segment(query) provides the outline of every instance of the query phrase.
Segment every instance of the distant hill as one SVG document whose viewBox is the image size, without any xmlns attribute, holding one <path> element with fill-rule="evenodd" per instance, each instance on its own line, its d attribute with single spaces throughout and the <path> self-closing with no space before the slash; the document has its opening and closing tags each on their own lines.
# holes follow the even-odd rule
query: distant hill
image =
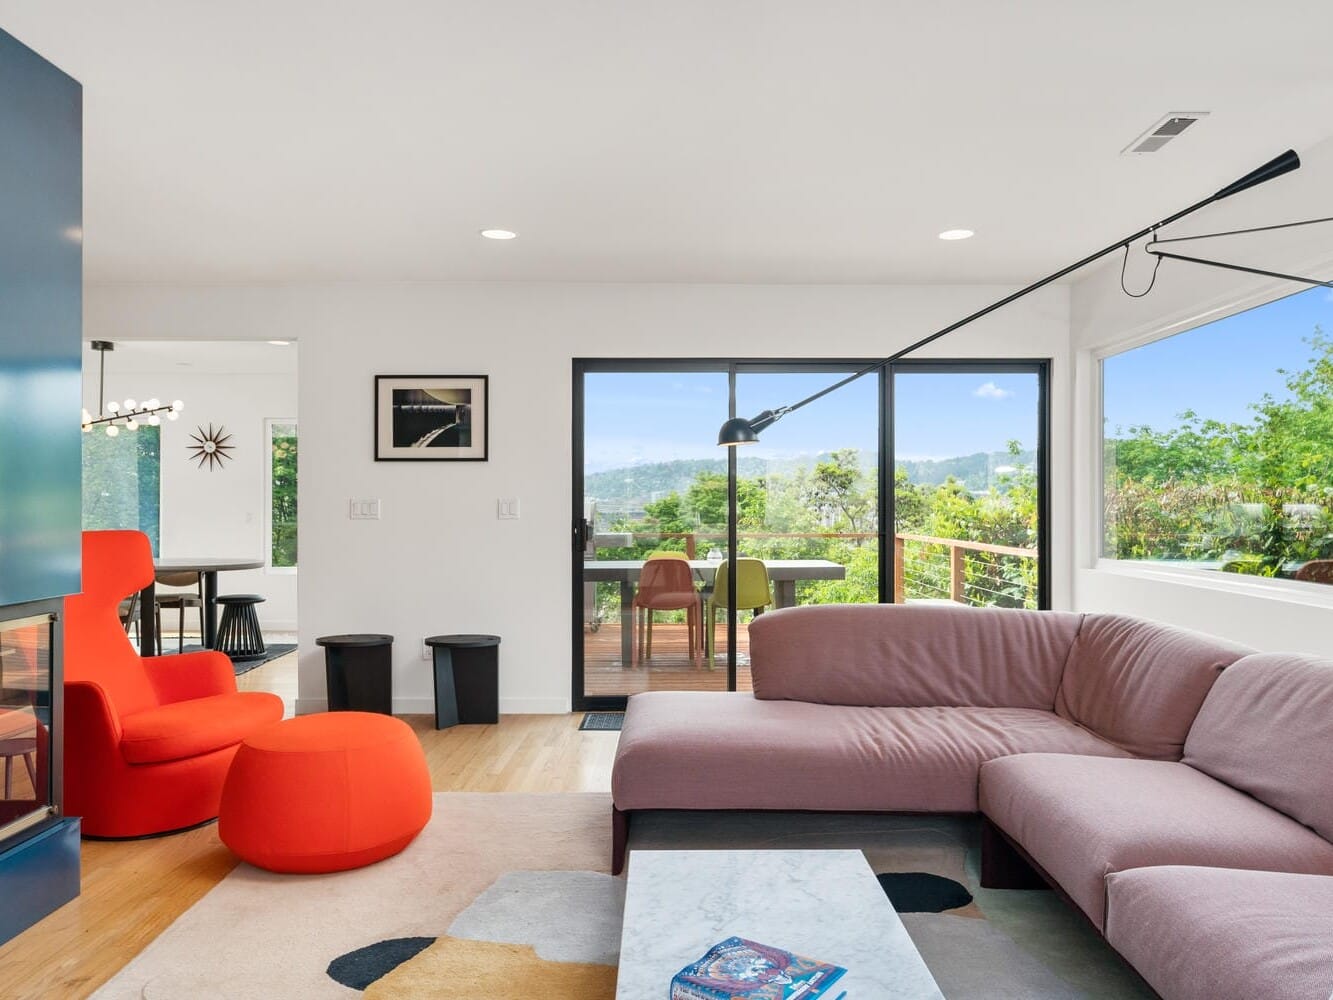
<svg viewBox="0 0 1333 1000">
<path fill-rule="evenodd" d="M 971 491 L 980 491 L 988 489 L 993 479 L 993 470 L 1002 467 L 1019 467 L 1035 465 L 1036 459 L 1035 451 L 1024 451 L 1015 456 L 1005 452 L 975 453 L 970 455 L 938 460 L 897 460 L 897 467 L 905 470 L 910 481 L 922 485 L 938 485 L 944 483 L 950 476 L 961 481 Z"/>
<path fill-rule="evenodd" d="M 699 472 L 726 473 L 727 463 L 725 457 L 716 459 L 692 459 L 630 466 L 590 474 L 585 477 L 584 494 L 591 499 L 637 502 L 649 501 L 675 492 L 684 494 Z M 1027 450 L 1014 457 L 1005 452 L 980 453 L 941 460 L 901 460 L 897 463 L 914 483 L 935 485 L 944 483 L 950 475 L 963 482 L 970 491 L 986 490 L 991 482 L 993 470 L 999 467 L 1031 465 L 1035 462 L 1035 453 Z M 741 477 L 753 477 L 769 472 L 786 472 L 802 466 L 810 467 L 829 456 L 825 454 L 805 456 L 775 464 L 759 458 L 739 457 L 738 470 Z"/>
</svg>

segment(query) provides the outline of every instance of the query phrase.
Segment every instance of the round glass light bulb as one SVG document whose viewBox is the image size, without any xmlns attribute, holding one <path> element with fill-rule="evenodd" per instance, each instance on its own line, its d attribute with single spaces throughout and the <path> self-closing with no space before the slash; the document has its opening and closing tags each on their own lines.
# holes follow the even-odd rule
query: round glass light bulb
<svg viewBox="0 0 1333 1000">
<path fill-rule="evenodd" d="M 126 421 L 125 425 L 125 429 L 131 431 L 137 430 L 139 426 L 138 422 L 131 418 Z"/>
<path fill-rule="evenodd" d="M 178 412 L 183 410 L 184 406 L 184 402 L 178 399 L 171 402 L 171 409 Z"/>
<path fill-rule="evenodd" d="M 118 413 L 120 408 L 119 403 L 114 400 L 106 404 L 106 409 L 108 413 Z"/>
<path fill-rule="evenodd" d="M 160 417 L 156 414 L 152 414 L 148 419 L 148 424 L 151 426 L 160 426 Z"/>
<path fill-rule="evenodd" d="M 81 428 L 83 433 L 89 433 L 92 429 L 91 425 L 87 423 L 84 423 Z"/>
<path fill-rule="evenodd" d="M 119 433 L 119 428 L 113 424 L 107 424 L 105 431 L 108 437 L 117 437 Z"/>
<path fill-rule="evenodd" d="M 125 410 L 133 411 L 137 408 L 137 404 L 135 400 L 131 398 L 127 398 L 124 403 Z"/>
<path fill-rule="evenodd" d="M 168 419 L 173 421 L 178 419 L 179 414 L 175 410 L 171 410 L 166 415 Z"/>
<path fill-rule="evenodd" d="M 143 405 L 145 409 L 155 409 L 161 406 L 160 400 L 156 398 L 150 398 L 149 400 L 145 401 Z"/>
</svg>

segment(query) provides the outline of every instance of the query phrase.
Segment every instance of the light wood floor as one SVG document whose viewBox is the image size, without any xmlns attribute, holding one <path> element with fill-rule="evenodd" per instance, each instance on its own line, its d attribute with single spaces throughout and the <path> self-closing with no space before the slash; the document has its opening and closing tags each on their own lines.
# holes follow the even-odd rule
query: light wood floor
<svg viewBox="0 0 1333 1000">
<path fill-rule="evenodd" d="M 101 985 L 236 866 L 237 861 L 220 842 L 213 825 L 168 837 L 128 842 L 84 841 L 82 852 L 82 892 L 79 897 L 0 948 L 0 996 L 7 1000 L 46 1000 L 84 997 Z M 436 732 L 430 716 L 405 716 L 422 740 L 436 791 L 539 792 L 609 791 L 611 766 L 619 733 L 578 732 L 580 714 L 552 716 L 502 716 L 497 726 L 463 726 Z M 296 691 L 296 657 L 291 654 L 239 677 L 242 688 L 275 691 L 290 707 Z"/>
</svg>

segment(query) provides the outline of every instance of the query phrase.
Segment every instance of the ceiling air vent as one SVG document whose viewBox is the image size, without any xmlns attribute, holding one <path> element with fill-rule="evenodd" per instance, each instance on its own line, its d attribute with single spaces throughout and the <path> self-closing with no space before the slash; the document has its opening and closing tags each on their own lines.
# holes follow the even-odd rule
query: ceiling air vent
<svg viewBox="0 0 1333 1000">
<path fill-rule="evenodd" d="M 1168 114 L 1123 149 L 1121 153 L 1150 153 L 1158 151 L 1200 119 L 1207 116 L 1208 112 L 1176 112 Z"/>
</svg>

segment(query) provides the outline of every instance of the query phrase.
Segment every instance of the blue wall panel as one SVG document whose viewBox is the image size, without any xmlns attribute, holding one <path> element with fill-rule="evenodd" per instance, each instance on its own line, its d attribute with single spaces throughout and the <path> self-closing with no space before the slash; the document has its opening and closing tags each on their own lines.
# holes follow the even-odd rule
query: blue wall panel
<svg viewBox="0 0 1333 1000">
<path fill-rule="evenodd" d="M 6 33 L 0 30 L 0 605 L 57 597 L 80 590 L 80 450 L 82 290 L 82 236 L 81 85 Z"/>
</svg>

